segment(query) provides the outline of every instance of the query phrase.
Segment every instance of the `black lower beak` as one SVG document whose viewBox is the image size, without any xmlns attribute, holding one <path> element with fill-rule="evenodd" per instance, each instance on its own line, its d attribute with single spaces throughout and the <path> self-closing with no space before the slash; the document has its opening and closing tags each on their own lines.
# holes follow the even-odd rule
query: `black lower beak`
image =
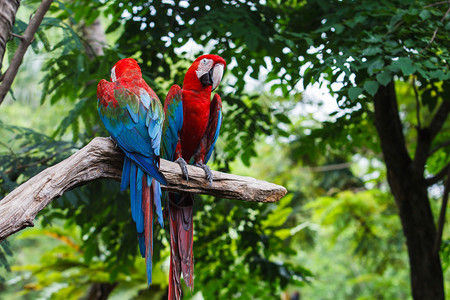
<svg viewBox="0 0 450 300">
<path fill-rule="evenodd" d="M 211 70 L 200 77 L 200 82 L 201 82 L 203 86 L 212 86 L 213 84 L 213 77 L 212 79 L 213 73 L 213 67 Z"/>
</svg>

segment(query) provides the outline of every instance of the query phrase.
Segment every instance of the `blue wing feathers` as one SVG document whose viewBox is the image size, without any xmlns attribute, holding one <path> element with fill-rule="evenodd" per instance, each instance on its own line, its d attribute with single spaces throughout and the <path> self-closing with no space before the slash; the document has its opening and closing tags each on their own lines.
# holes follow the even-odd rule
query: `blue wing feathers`
<svg viewBox="0 0 450 300">
<path fill-rule="evenodd" d="M 173 158 L 178 140 L 179 133 L 183 125 L 183 116 L 182 93 L 181 88 L 177 85 L 173 85 L 170 90 L 166 98 L 164 108 L 165 113 L 165 117 L 163 129 L 163 140 L 161 145 L 162 149 L 162 156 L 164 159 L 173 160 Z"/>
<path fill-rule="evenodd" d="M 143 89 L 141 89 L 140 93 L 140 97 L 141 101 L 144 106 L 144 107 L 148 109 L 150 105 L 151 99 L 150 100 L 150 95 Z"/>
<path fill-rule="evenodd" d="M 213 140 L 207 154 L 205 158 L 205 162 L 206 164 L 209 160 L 212 154 L 214 147 L 219 135 L 222 121 L 222 112 L 220 109 L 219 113 L 217 125 Z"/>
<path fill-rule="evenodd" d="M 158 167 L 154 164 L 156 164 L 156 156 L 153 156 L 153 161 L 150 161 L 150 159 L 137 153 L 128 153 L 129 157 L 137 163 L 143 170 L 154 178 L 158 181 L 165 185 L 167 184 L 167 182 L 163 175 L 159 172 Z"/>
</svg>

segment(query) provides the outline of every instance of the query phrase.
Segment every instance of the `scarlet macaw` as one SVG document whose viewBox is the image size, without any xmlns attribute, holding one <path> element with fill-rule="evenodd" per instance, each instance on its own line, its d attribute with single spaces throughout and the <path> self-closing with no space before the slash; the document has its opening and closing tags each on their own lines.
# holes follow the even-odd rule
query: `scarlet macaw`
<svg viewBox="0 0 450 300">
<path fill-rule="evenodd" d="M 164 116 L 163 108 L 157 96 L 142 78 L 140 67 L 134 59 L 126 58 L 117 62 L 111 70 L 111 83 L 103 79 L 98 84 L 97 93 L 99 114 L 106 128 L 117 145 L 124 151 L 125 155 L 120 190 L 126 190 L 130 186 L 132 217 L 136 224 L 141 255 L 146 258 L 146 268 L 148 284 L 151 283 L 153 245 L 153 205 L 155 205 L 158 221 L 163 227 L 163 220 L 161 206 L 161 190 L 160 183 L 167 184 L 164 176 L 159 172 L 160 146 Z"/>
<path fill-rule="evenodd" d="M 166 98 L 164 109 L 166 119 L 163 129 L 162 157 L 180 164 L 182 170 L 188 181 L 188 174 L 186 166 L 186 161 L 197 166 L 202 167 L 206 174 L 208 180 L 212 183 L 212 175 L 207 163 L 211 155 L 220 130 L 222 119 L 222 105 L 220 96 L 216 93 L 211 101 L 211 92 L 220 84 L 226 64 L 222 57 L 215 55 L 203 55 L 196 59 L 186 73 L 182 89 L 177 85 L 172 86 Z M 193 288 L 193 195 L 188 193 L 169 193 L 168 199 L 171 245 L 171 258 L 169 276 L 169 299 L 179 299 L 181 295 L 181 286 L 180 281 L 181 271 L 188 287 Z"/>
</svg>

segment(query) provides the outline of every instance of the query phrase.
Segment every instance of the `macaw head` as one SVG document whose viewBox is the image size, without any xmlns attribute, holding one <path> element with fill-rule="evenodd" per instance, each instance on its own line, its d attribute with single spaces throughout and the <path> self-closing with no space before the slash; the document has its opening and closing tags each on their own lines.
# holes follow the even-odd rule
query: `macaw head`
<svg viewBox="0 0 450 300">
<path fill-rule="evenodd" d="M 203 55 L 197 58 L 188 70 L 185 77 L 183 87 L 188 89 L 197 90 L 209 89 L 212 91 L 217 88 L 222 78 L 226 64 L 225 60 L 221 56 L 208 54 L 207 55 Z"/>
<path fill-rule="evenodd" d="M 138 64 L 135 59 L 131 58 L 127 58 L 119 60 L 116 64 L 115 64 L 111 70 L 111 81 L 114 82 L 119 78 L 125 75 L 130 72 L 137 72 L 141 73 L 141 70 Z"/>
</svg>

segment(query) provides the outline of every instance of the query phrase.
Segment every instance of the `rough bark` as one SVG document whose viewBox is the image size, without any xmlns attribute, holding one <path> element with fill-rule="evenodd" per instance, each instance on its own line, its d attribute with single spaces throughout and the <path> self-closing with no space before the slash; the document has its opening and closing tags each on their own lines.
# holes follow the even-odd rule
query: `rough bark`
<svg viewBox="0 0 450 300">
<path fill-rule="evenodd" d="M 15 16 L 20 5 L 20 0 L 0 0 L 0 70 L 1 72 L 3 59 L 5 52 L 6 48 L 6 44 L 9 38 L 11 33 L 12 27 L 15 21 Z"/>
<path fill-rule="evenodd" d="M 89 58 L 93 60 L 96 56 L 100 56 L 104 54 L 103 48 L 107 45 L 107 42 L 105 32 L 101 23 L 100 18 L 97 18 L 91 25 L 87 26 L 83 26 L 82 31 L 84 37 L 86 41 L 86 52 Z"/>
<path fill-rule="evenodd" d="M 44 17 L 50 6 L 53 1 L 51 0 L 42 0 L 42 1 L 36 12 L 31 19 L 24 33 L 20 38 L 20 43 L 11 61 L 10 65 L 4 74 L 2 83 L 0 86 L 0 104 L 2 103 L 12 84 L 17 74 L 19 68 L 23 60 L 23 58 L 28 48 L 34 40 L 34 35 L 38 29 Z"/>
<path fill-rule="evenodd" d="M 95 138 L 90 143 L 67 159 L 43 171 L 18 187 L 0 201 L 0 242 L 14 233 L 28 227 L 33 226 L 33 221 L 38 212 L 44 208 L 54 199 L 60 196 L 66 191 L 100 178 L 108 178 L 120 181 L 124 154 L 118 149 L 109 138 Z M 257 202 L 275 202 L 282 198 L 287 192 L 284 187 L 271 183 L 252 178 L 212 171 L 214 182 L 210 185 L 202 169 L 194 166 L 187 166 L 190 178 L 188 182 L 184 179 L 179 164 L 161 159 L 160 170 L 167 180 L 169 186 L 161 186 L 165 190 L 206 194 L 232 199 Z"/>
<path fill-rule="evenodd" d="M 375 123 L 380 140 L 383 154 L 387 169 L 388 181 L 398 207 L 401 221 L 407 245 L 409 257 L 412 294 L 414 299 L 444 299 L 443 276 L 439 256 L 433 254 L 433 248 L 436 235 L 436 230 L 427 192 L 427 186 L 423 171 L 426 159 L 423 158 L 423 152 L 429 153 L 432 138 L 434 137 L 436 128 L 442 125 L 441 120 L 430 128 L 420 129 L 418 137 L 418 149 L 420 146 L 420 152 L 416 152 L 414 161 L 410 158 L 406 148 L 399 113 L 394 84 L 392 81 L 387 87 L 381 86 L 374 98 L 375 110 Z"/>
</svg>

